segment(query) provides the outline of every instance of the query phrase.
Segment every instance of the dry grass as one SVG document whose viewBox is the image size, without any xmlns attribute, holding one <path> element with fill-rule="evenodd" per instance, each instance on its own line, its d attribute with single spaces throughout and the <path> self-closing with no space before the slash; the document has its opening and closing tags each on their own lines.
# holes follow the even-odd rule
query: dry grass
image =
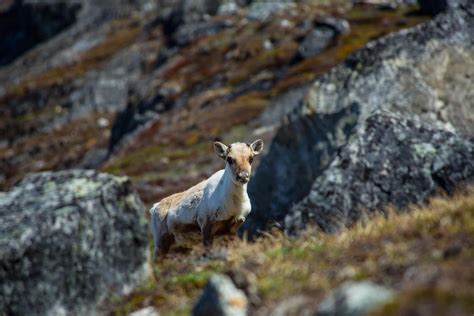
<svg viewBox="0 0 474 316">
<path fill-rule="evenodd" d="M 202 257 L 203 250 L 199 246 L 188 254 L 176 254 L 155 267 L 156 280 L 152 280 L 141 289 L 125 298 L 116 298 L 108 302 L 111 314 L 123 314 L 148 305 L 155 305 L 163 315 L 187 315 L 209 276 L 216 272 L 241 271 L 256 279 L 256 284 L 261 302 L 258 307 L 252 307 L 251 314 L 265 314 L 284 298 L 299 294 L 310 296 L 318 303 L 333 288 L 347 280 L 370 280 L 393 288 L 401 293 L 394 302 L 386 306 L 380 315 L 394 315 L 412 313 L 416 315 L 450 314 L 471 315 L 474 301 L 474 267 L 472 263 L 474 251 L 474 187 L 450 197 L 433 198 L 428 205 L 423 207 L 413 207 L 410 213 L 397 214 L 393 210 L 388 217 L 376 217 L 336 235 L 325 235 L 314 229 L 309 230 L 299 237 L 290 238 L 276 231 L 260 238 L 254 243 L 238 240 L 217 243 L 216 253 L 221 254 L 219 259 L 207 259 Z"/>
</svg>

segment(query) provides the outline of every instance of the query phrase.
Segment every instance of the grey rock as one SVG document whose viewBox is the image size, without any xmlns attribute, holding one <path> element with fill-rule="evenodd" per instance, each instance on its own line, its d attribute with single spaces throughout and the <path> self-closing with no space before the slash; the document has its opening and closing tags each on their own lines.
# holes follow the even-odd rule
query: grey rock
<svg viewBox="0 0 474 316">
<path fill-rule="evenodd" d="M 365 128 L 352 137 L 350 141 L 335 157 L 332 163 L 314 183 L 309 195 L 291 209 L 285 219 L 285 229 L 290 233 L 297 233 L 309 223 L 316 223 L 325 232 L 335 232 L 342 226 L 348 226 L 354 223 L 366 212 L 384 211 L 385 205 L 391 205 L 403 211 L 409 204 L 423 202 L 431 195 L 440 189 L 452 193 L 456 185 L 466 182 L 474 182 L 474 139 L 432 128 L 427 125 L 386 112 L 381 112 L 369 117 L 365 124 Z"/>
<path fill-rule="evenodd" d="M 146 307 L 133 312 L 128 315 L 130 316 L 159 316 L 159 314 L 155 308 L 151 306 L 147 307 Z"/>
<path fill-rule="evenodd" d="M 240 7 L 235 1 L 226 1 L 220 5 L 218 10 L 218 14 L 221 15 L 228 15 L 235 14 L 239 11 Z"/>
<path fill-rule="evenodd" d="M 32 175 L 28 177 L 10 191 L 0 194 L 0 284 L 0 310 L 8 315 L 80 314 L 95 315 L 98 311 L 98 305 L 110 292 L 121 293 L 128 291 L 144 277 L 145 270 L 147 237 L 147 225 L 143 216 L 144 206 L 135 193 L 129 180 L 91 171 L 72 170 L 60 172 L 46 172 Z"/>
<path fill-rule="evenodd" d="M 76 19 L 81 6 L 77 1 L 60 2 L 46 1 L 22 1 L 16 0 L 4 11 L 0 13 L 0 44 L 0 66 L 6 65 L 23 53 L 37 44 L 47 40 L 73 24 Z"/>
<path fill-rule="evenodd" d="M 205 287 L 201 296 L 196 303 L 193 309 L 192 314 L 195 316 L 240 316 L 247 315 L 247 299 L 243 291 L 237 289 L 230 278 L 224 275 L 212 275 Z"/>
<path fill-rule="evenodd" d="M 337 33 L 342 34 L 346 34 L 350 33 L 351 27 L 350 29 L 350 25 L 348 21 L 344 19 L 330 16 L 325 16 L 318 19 L 315 24 L 316 27 L 320 26 L 324 26 L 329 27 L 335 30 Z"/>
<path fill-rule="evenodd" d="M 184 46 L 190 43 L 194 40 L 200 37 L 207 36 L 218 32 L 228 27 L 232 26 L 232 24 L 225 21 L 202 21 L 200 22 L 190 23 L 181 25 L 176 31 L 173 35 L 174 43 L 179 46 Z"/>
<path fill-rule="evenodd" d="M 313 22 L 306 21 L 305 23 L 310 25 L 304 25 L 303 27 L 309 27 L 313 28 L 303 39 L 300 44 L 298 50 L 298 57 L 303 58 L 313 57 L 323 52 L 333 42 L 337 35 L 344 34 L 348 34 L 350 31 L 350 26 L 347 20 L 329 16 L 328 16 L 318 18 L 318 20 Z"/>
<path fill-rule="evenodd" d="M 141 9 L 155 0 L 140 0 L 136 1 L 124 0 L 72 0 L 68 1 L 46 0 L 14 0 L 13 10 L 17 7 L 21 10 L 13 12 L 11 23 L 5 23 L 5 28 L 0 27 L 0 35 L 6 39 L 5 45 L 16 46 L 7 53 L 14 56 L 10 60 L 17 59 L 0 69 L 0 85 L 8 86 L 35 75 L 40 74 L 53 67 L 60 66 L 74 61 L 85 46 L 93 46 L 96 39 L 87 38 L 104 24 L 114 18 L 119 18 Z M 36 35 L 31 40 L 25 32 Z M 71 54 L 73 47 L 79 52 Z M 6 34 L 9 32 L 19 35 L 18 36 Z M 80 51 L 76 45 L 83 46 Z M 0 98 L 4 91 L 0 90 Z M 8 21 L 1 16 L 2 21 Z M 0 14 L 12 14 L 6 12 Z M 35 45 L 29 45 L 33 41 Z"/>
<path fill-rule="evenodd" d="M 306 58 L 312 57 L 317 55 L 323 52 L 330 44 L 336 35 L 336 32 L 331 28 L 326 26 L 322 26 L 315 29 L 305 36 L 305 37 L 298 47 L 298 52 L 301 57 Z"/>
<path fill-rule="evenodd" d="M 284 10 L 290 9 L 294 5 L 294 1 L 255 1 L 250 4 L 248 9 L 247 16 L 249 19 L 258 20 L 264 20 Z"/>
<path fill-rule="evenodd" d="M 184 0 L 183 6 L 184 14 L 184 20 L 186 23 L 193 22 L 200 20 L 206 15 L 215 15 L 217 12 L 222 1 L 220 0 Z"/>
<path fill-rule="evenodd" d="M 230 277 L 235 286 L 243 291 L 248 299 L 249 303 L 254 306 L 258 306 L 261 301 L 258 294 L 257 281 L 255 274 L 247 270 L 235 269 L 231 269 L 225 272 Z"/>
<path fill-rule="evenodd" d="M 288 210 L 308 194 L 314 181 L 326 168 L 335 152 L 360 128 L 367 117 L 377 109 L 386 109 L 420 121 L 428 122 L 435 127 L 474 136 L 474 91 L 471 87 L 474 72 L 474 3 L 466 0 L 462 6 L 439 15 L 430 21 L 410 29 L 401 31 L 368 44 L 314 83 L 300 106 L 290 113 L 277 133 L 266 156 L 262 158 L 259 168 L 249 185 L 249 191 L 252 202 L 252 211 L 244 228 L 251 230 L 261 229 L 273 221 L 281 223 Z"/>
<path fill-rule="evenodd" d="M 304 96 L 307 92 L 309 87 L 308 85 L 303 85 L 288 90 L 272 98 L 271 102 L 271 106 L 266 107 L 262 114 L 260 115 L 259 120 L 260 125 L 268 128 L 272 128 L 278 127 L 284 117 L 293 110 L 301 103 Z"/>
<path fill-rule="evenodd" d="M 160 9 L 160 16 L 159 21 L 162 23 L 165 35 L 171 36 L 181 25 L 192 24 L 206 20 L 208 15 L 214 15 L 217 13 L 222 1 L 218 0 L 160 0 L 158 6 Z"/>
<path fill-rule="evenodd" d="M 99 167 L 103 162 L 105 162 L 108 156 L 108 150 L 105 148 L 94 148 L 87 152 L 86 154 L 78 165 L 78 168 L 85 169 L 95 169 Z"/>
<path fill-rule="evenodd" d="M 341 285 L 322 302 L 319 307 L 316 315 L 321 316 L 355 316 L 364 315 L 374 309 L 387 303 L 392 299 L 394 295 L 393 291 L 382 286 L 377 285 L 371 282 L 365 281 L 363 282 L 347 282 Z"/>
<path fill-rule="evenodd" d="M 308 296 L 296 295 L 297 296 L 292 296 L 283 300 L 276 305 L 273 309 L 270 314 L 272 316 L 288 316 L 292 315 L 309 316 L 314 314 L 314 299 Z"/>
</svg>

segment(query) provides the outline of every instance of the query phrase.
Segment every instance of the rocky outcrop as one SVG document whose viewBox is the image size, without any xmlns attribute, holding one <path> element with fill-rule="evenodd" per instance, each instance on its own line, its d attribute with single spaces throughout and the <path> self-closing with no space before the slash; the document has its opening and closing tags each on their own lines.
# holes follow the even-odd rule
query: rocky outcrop
<svg viewBox="0 0 474 316">
<path fill-rule="evenodd" d="M 247 307 L 248 303 L 244 292 L 236 288 L 232 281 L 228 276 L 222 275 L 213 275 L 205 287 L 201 296 L 194 307 L 192 313 L 195 316 L 243 316 L 247 315 Z"/>
<path fill-rule="evenodd" d="M 393 291 L 389 289 L 371 282 L 366 281 L 362 282 L 346 282 L 333 291 L 320 305 L 316 314 L 318 316 L 354 316 L 365 315 L 369 312 L 389 302 L 394 296 Z"/>
<path fill-rule="evenodd" d="M 285 227 L 288 232 L 295 233 L 301 230 L 308 223 L 317 223 L 322 230 L 328 232 L 335 232 L 342 226 L 349 226 L 360 218 L 364 212 L 383 211 L 385 206 L 391 205 L 403 211 L 409 204 L 424 201 L 436 191 L 441 190 L 451 193 L 457 185 L 466 182 L 474 182 L 474 139 L 442 130 L 432 128 L 416 121 L 405 119 L 387 112 L 375 114 L 367 119 L 364 129 L 352 137 L 351 141 L 337 154 L 332 162 L 322 175 L 316 179 L 308 196 L 290 210 L 285 219 Z"/>
<path fill-rule="evenodd" d="M 353 54 L 343 63 L 315 82 L 302 104 L 289 114 L 273 141 L 268 155 L 261 160 L 260 167 L 249 186 L 253 209 L 246 229 L 255 230 L 275 221 L 282 222 L 289 208 L 308 194 L 315 179 L 322 174 L 336 152 L 356 131 L 361 129 L 366 118 L 377 109 L 384 109 L 396 112 L 419 121 L 427 122 L 435 127 L 474 136 L 474 96 L 471 87 L 474 74 L 474 3 L 467 1 L 461 6 L 439 15 L 433 20 L 408 30 L 399 32 L 370 43 L 363 49 Z"/>
<path fill-rule="evenodd" d="M 125 178 L 119 178 L 91 171 L 76 170 L 55 173 L 49 172 L 35 174 L 27 178 L 8 192 L 0 194 L 0 228 L 2 235 L 0 242 L 0 310 L 8 315 L 85 314 L 96 314 L 97 304 L 111 291 L 122 293 L 130 289 L 143 277 L 146 258 L 147 230 L 146 221 L 142 218 L 144 206 L 132 189 L 131 183 Z"/>
<path fill-rule="evenodd" d="M 2 12 L 0 11 L 0 19 L 2 22 L 0 25 L 0 66 L 8 64 L 18 56 L 35 45 L 50 38 L 71 25 L 75 22 L 79 10 L 81 6 L 77 1 L 63 2 L 54 2 L 50 1 L 36 2 L 13 1 L 11 5 Z"/>
</svg>

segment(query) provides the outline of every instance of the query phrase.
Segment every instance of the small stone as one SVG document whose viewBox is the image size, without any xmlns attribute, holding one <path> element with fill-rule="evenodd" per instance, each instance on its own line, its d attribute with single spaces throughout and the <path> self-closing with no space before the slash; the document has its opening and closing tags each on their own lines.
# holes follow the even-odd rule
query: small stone
<svg viewBox="0 0 474 316">
<path fill-rule="evenodd" d="M 106 128 L 109 127 L 110 123 L 108 119 L 103 117 L 102 117 L 97 120 L 97 122 L 98 126 L 102 128 Z"/>
<path fill-rule="evenodd" d="M 159 316 L 159 314 L 155 308 L 151 306 L 147 307 L 146 307 L 133 312 L 128 315 L 130 316 Z"/>
<path fill-rule="evenodd" d="M 247 309 L 248 303 L 247 298 L 242 290 L 237 289 L 230 278 L 228 276 L 216 274 L 218 275 L 212 275 L 205 287 L 201 296 L 196 303 L 193 309 L 192 314 L 195 316 L 243 316 L 247 315 Z"/>
<path fill-rule="evenodd" d="M 255 1 L 249 6 L 247 17 L 254 20 L 264 20 L 275 14 L 276 14 L 284 10 L 287 10 L 295 5 L 292 1 Z"/>
<path fill-rule="evenodd" d="M 322 302 L 319 307 L 317 313 L 318 316 L 355 316 L 364 315 L 370 311 L 387 303 L 393 298 L 394 294 L 392 290 L 386 288 L 367 281 L 361 282 L 347 282 L 341 285 Z"/>
<path fill-rule="evenodd" d="M 298 53 L 299 53 L 301 57 L 306 58 L 312 57 L 317 55 L 323 52 L 330 44 L 336 33 L 333 29 L 325 26 L 322 26 L 310 32 L 303 40 L 300 45 L 298 49 Z"/>
</svg>

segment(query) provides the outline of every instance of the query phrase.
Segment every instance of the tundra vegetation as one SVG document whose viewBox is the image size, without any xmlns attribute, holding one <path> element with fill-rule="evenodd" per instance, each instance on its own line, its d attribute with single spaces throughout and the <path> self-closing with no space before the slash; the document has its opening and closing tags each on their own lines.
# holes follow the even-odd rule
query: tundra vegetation
<svg viewBox="0 0 474 316">
<path fill-rule="evenodd" d="M 155 306 L 164 315 L 188 315 L 209 277 L 215 273 L 234 273 L 239 271 L 255 282 L 259 304 L 250 308 L 255 315 L 265 315 L 290 296 L 304 295 L 310 298 L 315 309 L 331 289 L 348 280 L 369 280 L 395 289 L 398 294 L 394 300 L 372 315 L 404 315 L 408 314 L 447 315 L 454 311 L 459 315 L 469 315 L 474 307 L 473 302 L 474 293 L 473 284 L 474 268 L 471 263 L 474 255 L 474 188 L 469 187 L 450 197 L 444 196 L 431 199 L 425 207 L 413 206 L 408 213 L 398 214 L 392 209 L 385 216 L 379 215 L 361 222 L 335 235 L 328 235 L 313 227 L 309 228 L 298 237 L 289 237 L 276 230 L 268 232 L 254 242 L 238 239 L 218 242 L 215 246 L 222 251 L 222 258 L 203 258 L 204 247 L 196 246 L 190 254 L 177 254 L 154 266 L 154 278 L 150 278 L 139 290 L 126 297 L 118 296 L 110 298 L 108 309 L 113 314 L 123 315 L 149 305 Z"/>
</svg>

